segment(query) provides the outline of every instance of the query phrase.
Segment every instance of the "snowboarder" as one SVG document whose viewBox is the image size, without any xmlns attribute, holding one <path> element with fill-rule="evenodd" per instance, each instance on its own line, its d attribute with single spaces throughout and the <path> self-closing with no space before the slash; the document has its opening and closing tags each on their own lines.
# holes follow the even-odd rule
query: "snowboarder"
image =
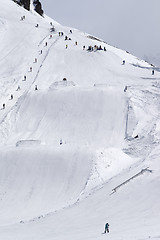
<svg viewBox="0 0 160 240">
<path fill-rule="evenodd" d="M 125 65 L 125 60 L 123 60 L 122 65 Z"/>
<path fill-rule="evenodd" d="M 154 70 L 152 70 L 152 75 L 154 75 Z"/>
<path fill-rule="evenodd" d="M 52 22 L 50 22 L 51 27 L 52 26 Z"/>
<path fill-rule="evenodd" d="M 124 91 L 125 93 L 127 90 L 127 86 L 125 86 Z"/>
<path fill-rule="evenodd" d="M 107 223 L 106 222 L 105 227 L 104 233 L 108 232 L 109 234 L 109 223 Z"/>
<path fill-rule="evenodd" d="M 39 90 L 38 89 L 37 85 L 35 85 L 35 91 Z"/>
<path fill-rule="evenodd" d="M 19 84 L 16 91 L 19 91 L 20 89 L 20 87 Z"/>
<path fill-rule="evenodd" d="M 3 104 L 3 109 L 5 109 L 5 104 Z"/>
</svg>

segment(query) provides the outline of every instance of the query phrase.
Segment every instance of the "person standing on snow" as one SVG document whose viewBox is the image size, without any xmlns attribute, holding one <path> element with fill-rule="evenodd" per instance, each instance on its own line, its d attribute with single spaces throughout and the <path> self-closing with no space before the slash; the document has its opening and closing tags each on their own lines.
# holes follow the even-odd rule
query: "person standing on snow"
<svg viewBox="0 0 160 240">
<path fill-rule="evenodd" d="M 106 223 L 105 225 L 105 229 L 104 233 L 107 233 L 105 232 L 109 233 L 109 223 Z"/>
</svg>

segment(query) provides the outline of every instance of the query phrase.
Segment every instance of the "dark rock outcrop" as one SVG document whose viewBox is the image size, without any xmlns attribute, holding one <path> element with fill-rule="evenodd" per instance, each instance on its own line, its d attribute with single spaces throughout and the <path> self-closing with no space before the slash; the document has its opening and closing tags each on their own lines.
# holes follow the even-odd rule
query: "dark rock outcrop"
<svg viewBox="0 0 160 240">
<path fill-rule="evenodd" d="M 35 11 L 42 16 L 43 16 L 43 12 L 45 11 L 42 10 L 42 6 L 40 2 L 38 1 L 40 0 L 33 0 L 33 4 L 35 8 Z"/>
<path fill-rule="evenodd" d="M 31 0 L 12 0 L 15 2 L 19 5 L 24 7 L 25 9 L 29 11 L 30 10 L 30 6 Z M 45 11 L 42 10 L 42 6 L 40 2 L 38 1 L 40 0 L 33 0 L 33 4 L 36 12 L 42 16 L 43 16 L 43 12 Z"/>
<path fill-rule="evenodd" d="M 30 0 L 12 0 L 15 2 L 19 5 L 22 6 L 29 11 L 30 9 Z"/>
</svg>

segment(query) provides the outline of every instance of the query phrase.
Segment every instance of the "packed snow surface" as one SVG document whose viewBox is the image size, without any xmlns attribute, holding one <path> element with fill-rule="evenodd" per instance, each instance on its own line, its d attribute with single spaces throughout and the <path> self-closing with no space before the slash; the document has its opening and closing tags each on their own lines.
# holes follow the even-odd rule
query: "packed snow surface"
<svg viewBox="0 0 160 240">
<path fill-rule="evenodd" d="M 158 69 L 124 51 L 111 46 L 101 40 L 72 28 L 62 26 L 46 16 L 41 17 L 33 11 L 28 12 L 10 0 L 0 0 L 0 105 L 0 239 L 5 240 L 95 240 L 99 239 L 124 240 L 160 239 L 160 206 L 159 202 L 160 194 L 160 165 L 159 161 L 160 149 L 159 141 L 160 137 L 160 73 Z M 107 221 L 110 226 L 110 233 L 104 234 L 104 226 Z"/>
</svg>

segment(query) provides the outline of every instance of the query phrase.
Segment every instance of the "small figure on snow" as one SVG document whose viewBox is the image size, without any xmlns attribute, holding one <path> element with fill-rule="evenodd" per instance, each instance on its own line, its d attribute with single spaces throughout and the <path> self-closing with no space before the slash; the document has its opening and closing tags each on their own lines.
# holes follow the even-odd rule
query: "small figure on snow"
<svg viewBox="0 0 160 240">
<path fill-rule="evenodd" d="M 45 45 L 46 46 L 49 44 L 46 42 Z"/>
<path fill-rule="evenodd" d="M 13 98 L 13 94 L 11 94 L 11 101 Z"/>
<path fill-rule="evenodd" d="M 76 40 L 75 45 L 78 45 L 78 42 Z"/>
<path fill-rule="evenodd" d="M 24 76 L 24 81 L 26 81 L 26 76 Z"/>
<path fill-rule="evenodd" d="M 35 85 L 35 91 L 39 90 L 38 89 L 37 85 Z"/>
<path fill-rule="evenodd" d="M 32 67 L 30 67 L 30 72 L 32 72 Z"/>
<path fill-rule="evenodd" d="M 37 63 L 37 58 L 35 58 L 34 63 Z"/>
<path fill-rule="evenodd" d="M 72 33 L 72 30 L 70 30 L 70 33 Z"/>
<path fill-rule="evenodd" d="M 37 25 L 34 27 L 38 28 L 39 26 L 39 24 L 35 24 Z"/>
<path fill-rule="evenodd" d="M 125 60 L 123 60 L 122 65 L 125 65 Z"/>
<path fill-rule="evenodd" d="M 127 86 L 125 86 L 124 91 L 125 93 L 127 90 Z"/>
<path fill-rule="evenodd" d="M 19 84 L 16 90 L 17 91 L 21 90 L 20 89 L 20 87 Z"/>
<path fill-rule="evenodd" d="M 66 50 L 68 47 L 68 45 L 66 45 Z"/>
<path fill-rule="evenodd" d="M 154 70 L 152 70 L 152 75 L 154 75 Z"/>
<path fill-rule="evenodd" d="M 107 51 L 106 48 L 107 47 L 104 47 L 104 51 Z"/>
<path fill-rule="evenodd" d="M 104 233 L 107 233 L 105 232 L 109 233 L 109 223 L 107 223 L 106 222 L 105 227 Z"/>
<path fill-rule="evenodd" d="M 83 47 L 83 50 L 85 50 L 85 44 Z"/>
<path fill-rule="evenodd" d="M 5 103 L 1 106 L 3 106 L 3 109 L 5 109 Z"/>
<path fill-rule="evenodd" d="M 60 139 L 60 145 L 62 145 L 62 139 Z"/>
</svg>

